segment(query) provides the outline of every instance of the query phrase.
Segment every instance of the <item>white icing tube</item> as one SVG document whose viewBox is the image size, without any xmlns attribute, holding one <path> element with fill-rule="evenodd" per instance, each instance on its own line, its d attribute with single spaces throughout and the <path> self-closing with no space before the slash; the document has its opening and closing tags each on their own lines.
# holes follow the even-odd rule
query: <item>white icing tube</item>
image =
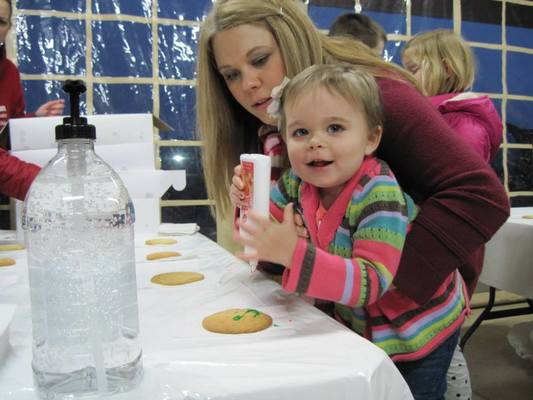
<svg viewBox="0 0 533 400">
<path fill-rule="evenodd" d="M 240 213 L 240 223 L 246 221 L 248 213 L 251 209 L 263 216 L 269 217 L 270 174 L 271 172 L 271 161 L 269 156 L 258 154 L 241 154 L 240 161 L 242 168 L 242 177 L 244 184 L 245 201 L 246 205 L 241 208 Z M 256 269 L 258 260 L 251 260 L 250 265 L 252 272 Z M 252 249 L 245 247 L 245 253 L 250 253 Z M 239 232 L 246 238 L 245 232 Z"/>
</svg>

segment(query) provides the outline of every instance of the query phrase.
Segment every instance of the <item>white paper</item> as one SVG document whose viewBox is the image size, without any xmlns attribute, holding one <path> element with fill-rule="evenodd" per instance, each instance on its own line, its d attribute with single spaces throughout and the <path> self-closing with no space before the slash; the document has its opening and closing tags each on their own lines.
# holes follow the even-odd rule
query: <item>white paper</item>
<svg viewBox="0 0 533 400">
<path fill-rule="evenodd" d="M 108 145 L 128 143 L 153 143 L 153 118 L 151 114 L 111 114 L 109 115 L 98 115 L 84 116 L 88 119 L 88 124 L 96 126 L 96 145 Z M 55 127 L 63 123 L 63 116 L 59 117 L 19 118 L 9 120 L 11 143 L 11 147 L 13 151 L 26 150 L 47 149 L 52 147 L 56 147 L 55 138 Z"/>
<path fill-rule="evenodd" d="M 175 236 L 182 235 L 191 235 L 199 231 L 199 226 L 195 223 L 162 223 L 158 229 L 158 234 L 163 235 Z"/>
<path fill-rule="evenodd" d="M 134 205 L 135 213 L 135 232 L 152 232 L 156 230 L 160 223 L 160 208 L 159 204 L 160 202 L 159 198 L 133 198 L 132 201 Z"/>
</svg>

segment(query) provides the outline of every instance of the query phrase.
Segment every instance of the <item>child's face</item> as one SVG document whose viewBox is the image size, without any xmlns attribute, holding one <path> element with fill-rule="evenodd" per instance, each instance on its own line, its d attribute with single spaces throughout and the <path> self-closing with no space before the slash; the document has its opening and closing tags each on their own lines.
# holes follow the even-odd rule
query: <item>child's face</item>
<svg viewBox="0 0 533 400">
<path fill-rule="evenodd" d="M 409 52 L 407 52 L 403 54 L 402 59 L 402 63 L 405 68 L 414 75 L 415 78 L 420 85 L 424 84 L 423 83 L 422 74 L 422 70 L 420 62 L 421 61 L 416 59 L 409 54 Z"/>
<path fill-rule="evenodd" d="M 286 127 L 285 134 L 288 154 L 291 166 L 297 175 L 305 181 L 319 188 L 322 196 L 331 196 L 336 197 L 342 190 L 345 184 L 358 170 L 365 156 L 374 152 L 378 145 L 381 137 L 381 127 L 368 128 L 366 117 L 360 108 L 355 106 L 336 93 L 332 93 L 323 87 L 318 87 L 285 104 Z"/>
</svg>

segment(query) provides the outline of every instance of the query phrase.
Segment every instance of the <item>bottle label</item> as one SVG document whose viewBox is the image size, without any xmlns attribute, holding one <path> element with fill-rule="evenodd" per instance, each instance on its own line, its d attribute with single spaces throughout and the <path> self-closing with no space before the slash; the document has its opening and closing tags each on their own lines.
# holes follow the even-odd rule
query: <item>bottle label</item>
<svg viewBox="0 0 533 400">
<path fill-rule="evenodd" d="M 250 209 L 253 208 L 253 187 L 254 167 L 254 163 L 247 161 L 241 161 L 242 169 L 242 178 L 244 185 L 243 191 L 244 193 L 244 204 L 241 208 L 241 217 L 243 222 L 245 222 L 247 218 L 247 215 Z"/>
</svg>

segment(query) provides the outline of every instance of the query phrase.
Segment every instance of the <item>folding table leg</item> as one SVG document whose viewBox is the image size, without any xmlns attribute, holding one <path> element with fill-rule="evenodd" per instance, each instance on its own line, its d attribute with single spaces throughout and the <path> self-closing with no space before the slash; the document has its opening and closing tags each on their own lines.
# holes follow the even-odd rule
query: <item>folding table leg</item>
<svg viewBox="0 0 533 400">
<path fill-rule="evenodd" d="M 460 347 L 464 350 L 466 343 L 474 332 L 490 313 L 491 310 L 494 305 L 496 289 L 490 285 L 489 290 L 489 299 L 487 304 L 484 309 L 468 330 L 464 333 L 460 341 Z"/>
</svg>

